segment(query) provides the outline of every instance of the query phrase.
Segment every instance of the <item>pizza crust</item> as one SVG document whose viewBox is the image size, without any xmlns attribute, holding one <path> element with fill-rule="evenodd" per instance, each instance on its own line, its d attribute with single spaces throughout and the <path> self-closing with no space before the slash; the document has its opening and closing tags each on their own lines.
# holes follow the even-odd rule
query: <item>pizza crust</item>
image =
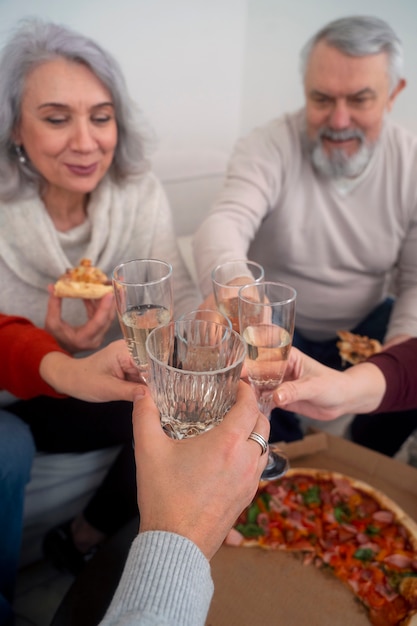
<svg viewBox="0 0 417 626">
<path fill-rule="evenodd" d="M 99 299 L 108 293 L 112 293 L 113 289 L 112 285 L 107 285 L 91 283 L 87 283 L 64 280 L 59 280 L 55 283 L 54 290 L 54 295 L 58 297 L 65 298 Z"/>
<path fill-rule="evenodd" d="M 106 275 L 100 269 L 93 266 L 91 260 L 85 258 L 80 261 L 79 265 L 73 268 L 69 268 L 66 273 L 59 277 L 54 286 L 54 295 L 58 297 L 65 298 L 99 299 L 108 293 L 113 293 L 113 288 Z"/>
</svg>

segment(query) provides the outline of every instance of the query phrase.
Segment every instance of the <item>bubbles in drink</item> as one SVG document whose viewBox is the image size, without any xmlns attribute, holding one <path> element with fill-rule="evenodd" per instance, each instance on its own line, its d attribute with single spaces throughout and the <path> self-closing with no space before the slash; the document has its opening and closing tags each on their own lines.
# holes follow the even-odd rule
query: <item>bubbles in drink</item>
<svg viewBox="0 0 417 626">
<path fill-rule="evenodd" d="M 245 362 L 249 378 L 252 384 L 257 387 L 257 394 L 271 393 L 282 382 L 291 345 L 291 338 L 289 333 L 284 329 L 276 325 L 270 324 L 262 324 L 257 326 L 249 326 L 244 330 L 243 337 L 246 343 L 247 353 Z"/>
<path fill-rule="evenodd" d="M 161 416 L 161 423 L 164 429 L 172 438 L 181 439 L 199 434 L 211 428 L 221 421 L 225 413 L 230 409 L 234 402 L 236 389 L 240 376 L 241 367 L 231 367 L 216 375 L 205 373 L 156 371 L 157 366 L 151 362 L 151 370 L 148 384 L 152 391 Z"/>
<path fill-rule="evenodd" d="M 142 305 L 130 309 L 123 315 L 120 321 L 122 331 L 130 353 L 137 366 L 142 369 L 147 366 L 147 358 L 145 344 L 148 335 L 156 327 L 169 322 L 171 317 L 169 310 L 164 307 L 156 305 Z"/>
</svg>

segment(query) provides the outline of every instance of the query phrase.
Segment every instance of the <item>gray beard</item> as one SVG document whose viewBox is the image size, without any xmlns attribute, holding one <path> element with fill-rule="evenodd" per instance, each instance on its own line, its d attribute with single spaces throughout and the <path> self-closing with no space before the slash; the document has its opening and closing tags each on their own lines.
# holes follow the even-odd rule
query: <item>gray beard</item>
<svg viewBox="0 0 417 626">
<path fill-rule="evenodd" d="M 364 171 L 371 159 L 375 149 L 375 144 L 369 144 L 361 131 L 357 130 L 353 131 L 333 131 L 323 127 L 319 132 L 318 137 L 314 140 L 310 140 L 307 136 L 305 129 L 302 130 L 303 142 L 306 147 L 314 167 L 320 173 L 329 178 L 335 179 L 340 178 L 356 178 Z M 342 138 L 354 137 L 358 139 L 361 143 L 357 152 L 349 157 L 343 150 L 334 150 L 329 154 L 324 151 L 322 144 L 322 137 L 326 135 Z"/>
</svg>

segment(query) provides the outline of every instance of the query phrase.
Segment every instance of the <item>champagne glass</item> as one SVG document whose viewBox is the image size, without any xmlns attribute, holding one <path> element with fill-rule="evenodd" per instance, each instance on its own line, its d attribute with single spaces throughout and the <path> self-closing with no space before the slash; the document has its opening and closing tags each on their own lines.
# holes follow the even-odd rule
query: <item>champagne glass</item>
<svg viewBox="0 0 417 626">
<path fill-rule="evenodd" d="M 270 418 L 273 393 L 281 383 L 284 377 L 288 357 L 292 343 L 295 321 L 296 290 L 284 283 L 266 281 L 262 283 L 243 286 L 239 291 L 239 313 L 240 331 L 246 345 L 246 353 L 245 366 L 249 381 L 256 395 L 259 407 L 263 414 Z M 288 460 L 285 455 L 270 450 L 267 466 L 262 476 L 263 480 L 272 480 L 284 474 L 288 468 Z"/>
<path fill-rule="evenodd" d="M 172 267 L 169 263 L 156 259 L 136 259 L 120 264 L 114 269 L 112 278 L 118 316 L 121 328 L 131 356 L 145 381 L 148 367 L 145 343 L 148 335 L 156 327 L 171 321 L 173 313 Z"/>
<path fill-rule="evenodd" d="M 237 259 L 222 263 L 216 266 L 212 272 L 212 279 L 213 291 L 217 307 L 223 314 L 231 320 L 233 329 L 237 332 L 239 331 L 238 293 L 240 288 L 248 283 L 261 282 L 264 278 L 264 270 L 262 266 L 255 262 L 244 259 Z"/>
<path fill-rule="evenodd" d="M 223 324 L 201 319 L 184 319 L 155 328 L 149 335 L 146 341 L 146 348 L 149 361 L 149 366 L 147 383 L 160 413 L 162 427 L 170 437 L 180 439 L 200 434 L 216 425 L 233 405 L 235 401 L 242 368 L 245 357 L 245 345 L 240 335 Z"/>
</svg>

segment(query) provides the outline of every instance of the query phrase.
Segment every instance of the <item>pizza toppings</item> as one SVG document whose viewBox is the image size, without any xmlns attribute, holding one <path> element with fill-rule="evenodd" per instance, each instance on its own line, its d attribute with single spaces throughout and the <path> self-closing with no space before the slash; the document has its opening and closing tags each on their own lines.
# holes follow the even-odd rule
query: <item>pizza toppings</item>
<svg viewBox="0 0 417 626">
<path fill-rule="evenodd" d="M 371 356 L 381 351 L 382 347 L 379 341 L 368 337 L 352 333 L 348 331 L 341 330 L 337 332 L 340 341 L 336 344 L 343 363 L 357 364 L 365 360 Z"/>
<path fill-rule="evenodd" d="M 261 486 L 251 505 L 241 514 L 230 537 L 229 545 L 258 546 L 265 548 L 295 551 L 303 553 L 305 563 L 313 563 L 318 567 L 329 569 L 350 588 L 367 609 L 371 623 L 377 626 L 392 626 L 402 623 L 417 607 L 417 528 L 413 522 L 405 523 L 406 516 L 389 500 L 363 483 L 341 476 L 318 470 L 290 470 L 285 477 Z"/>
<path fill-rule="evenodd" d="M 98 299 L 113 291 L 112 286 L 106 274 L 98 268 L 93 266 L 91 260 L 85 258 L 80 261 L 79 265 L 73 268 L 69 268 L 57 281 L 54 286 L 54 294 L 59 297 L 65 297 L 89 299 Z"/>
</svg>

